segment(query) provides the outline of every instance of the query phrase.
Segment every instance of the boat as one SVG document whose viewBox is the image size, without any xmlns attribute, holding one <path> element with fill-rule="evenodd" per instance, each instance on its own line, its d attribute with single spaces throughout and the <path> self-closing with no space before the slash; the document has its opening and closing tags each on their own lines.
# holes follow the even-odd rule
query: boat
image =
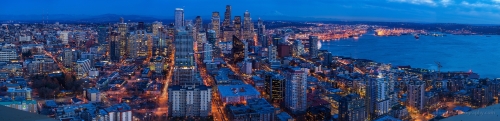
<svg viewBox="0 0 500 121">
<path fill-rule="evenodd" d="M 359 39 L 359 35 L 354 35 L 353 38 L 355 39 Z"/>
<path fill-rule="evenodd" d="M 419 36 L 415 34 L 415 36 L 414 34 L 415 39 L 419 39 Z"/>
</svg>

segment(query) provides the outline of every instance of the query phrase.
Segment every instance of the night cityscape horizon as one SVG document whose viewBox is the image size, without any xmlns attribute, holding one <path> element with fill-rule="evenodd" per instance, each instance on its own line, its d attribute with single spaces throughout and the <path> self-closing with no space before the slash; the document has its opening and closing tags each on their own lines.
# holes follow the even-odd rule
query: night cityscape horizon
<svg viewBox="0 0 500 121">
<path fill-rule="evenodd" d="M 500 83 L 500 48 L 500 15 L 500 0 L 386 0 L 380 1 L 360 0 L 356 1 L 340 0 L 336 1 L 320 0 L 316 1 L 284 0 L 269 1 L 257 0 L 251 2 L 226 0 L 214 1 L 165 1 L 161 0 L 141 1 L 66 1 L 56 0 L 38 1 L 34 0 L 25 2 L 13 1 L 2 1 L 6 4 L 0 10 L 0 104 L 0 120 L 17 121 L 240 121 L 446 121 L 469 120 L 497 120 L 499 111 Z"/>
</svg>

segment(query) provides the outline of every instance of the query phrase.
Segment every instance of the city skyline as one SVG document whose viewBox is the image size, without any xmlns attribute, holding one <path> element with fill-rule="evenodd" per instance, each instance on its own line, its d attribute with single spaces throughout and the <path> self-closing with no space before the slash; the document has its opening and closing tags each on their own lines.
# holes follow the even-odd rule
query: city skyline
<svg viewBox="0 0 500 121">
<path fill-rule="evenodd" d="M 11 16 L 22 16 L 27 17 L 37 15 L 45 15 L 51 20 L 60 19 L 56 17 L 51 19 L 51 15 L 73 15 L 74 18 L 107 14 L 130 15 L 137 15 L 157 18 L 158 19 L 172 19 L 174 15 L 171 9 L 180 8 L 185 8 L 186 19 L 193 19 L 197 16 L 204 18 L 210 18 L 212 12 L 217 11 L 223 14 L 225 5 L 232 5 L 232 17 L 237 16 L 242 16 L 247 9 L 252 14 L 254 22 L 258 18 L 262 18 L 268 20 L 308 20 L 312 21 L 319 20 L 346 21 L 380 21 L 407 22 L 440 23 L 456 23 L 479 24 L 499 24 L 500 15 L 494 13 L 500 12 L 500 0 L 483 0 L 479 1 L 469 0 L 395 0 L 373 1 L 369 0 L 349 1 L 344 0 L 334 1 L 328 1 L 322 0 L 311 2 L 307 2 L 294 0 L 290 1 L 264 1 L 260 0 L 249 2 L 239 2 L 226 0 L 218 1 L 162 1 L 158 0 L 144 1 L 71 1 L 51 0 L 47 1 L 31 1 L 27 2 L 5 1 L 3 6 L 0 10 L 0 16 L 8 16 L 3 18 L 7 19 Z M 34 17 L 30 17 L 34 20 L 43 18 Z"/>
</svg>

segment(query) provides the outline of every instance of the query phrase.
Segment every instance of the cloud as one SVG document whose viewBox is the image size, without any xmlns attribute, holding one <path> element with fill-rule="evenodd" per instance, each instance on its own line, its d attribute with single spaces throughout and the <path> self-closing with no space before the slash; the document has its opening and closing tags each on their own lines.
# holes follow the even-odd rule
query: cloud
<svg viewBox="0 0 500 121">
<path fill-rule="evenodd" d="M 419 5 L 428 5 L 435 6 L 438 4 L 433 0 L 388 0 L 391 2 L 396 2 L 407 3 Z"/>
<path fill-rule="evenodd" d="M 406 3 L 418 5 L 423 5 L 436 6 L 441 5 L 445 7 L 446 7 L 453 4 L 454 3 L 453 0 L 387 0 L 390 2 L 395 2 Z"/>
<path fill-rule="evenodd" d="M 492 2 L 496 3 L 500 3 L 500 0 L 492 0 Z"/>
<path fill-rule="evenodd" d="M 470 3 L 465 1 L 462 1 L 461 5 L 466 7 L 475 8 L 491 8 L 500 9 L 500 4 L 491 3 L 491 4 L 479 2 L 474 3 Z M 493 0 L 493 2 L 496 1 L 500 1 L 500 0 Z"/>
</svg>

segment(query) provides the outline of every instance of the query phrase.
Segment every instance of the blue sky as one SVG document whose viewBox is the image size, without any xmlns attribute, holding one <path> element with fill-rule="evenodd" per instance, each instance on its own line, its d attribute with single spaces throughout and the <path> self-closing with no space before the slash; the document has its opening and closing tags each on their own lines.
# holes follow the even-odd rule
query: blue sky
<svg viewBox="0 0 500 121">
<path fill-rule="evenodd" d="M 233 15 L 242 15 L 247 10 L 251 13 L 253 18 L 262 17 L 262 19 L 272 16 L 277 18 L 281 17 L 286 18 L 294 17 L 327 18 L 342 20 L 375 21 L 398 21 L 421 22 L 471 23 L 478 24 L 500 24 L 500 0 L 8 0 L 2 2 L 0 9 L 0 15 L 30 15 L 53 14 L 89 15 L 112 14 L 143 15 L 152 16 L 160 18 L 169 18 L 173 16 L 174 9 L 179 7 L 185 9 L 185 13 L 186 19 L 192 19 L 198 15 L 207 17 L 210 16 L 212 11 L 218 11 L 222 14 L 225 9 L 225 5 L 231 5 L 233 10 Z"/>
</svg>

